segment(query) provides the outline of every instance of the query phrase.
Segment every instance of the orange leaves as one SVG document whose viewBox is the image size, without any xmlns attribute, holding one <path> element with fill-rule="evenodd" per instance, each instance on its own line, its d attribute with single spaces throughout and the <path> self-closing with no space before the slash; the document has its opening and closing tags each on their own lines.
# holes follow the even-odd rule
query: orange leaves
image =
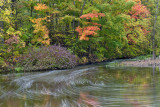
<svg viewBox="0 0 160 107">
<path fill-rule="evenodd" d="M 81 28 L 79 25 L 76 29 L 77 33 L 78 32 L 80 36 L 80 40 L 89 40 L 89 37 L 86 36 L 93 36 L 97 34 L 96 31 L 100 30 L 101 29 L 97 26 L 101 26 L 101 24 L 90 22 L 84 22 L 84 23 L 89 25 L 89 26 Z M 89 19 L 101 17 L 102 17 L 106 15 L 103 13 L 97 13 L 96 11 L 92 11 L 94 12 L 92 13 L 85 14 L 80 17 L 82 19 Z"/>
<path fill-rule="evenodd" d="M 101 26 L 101 24 L 91 22 L 92 25 Z"/>
<path fill-rule="evenodd" d="M 80 40 L 89 40 L 89 36 L 88 38 L 87 35 L 92 35 L 93 36 L 97 34 L 95 31 L 85 30 L 84 32 L 83 30 L 83 34 L 80 36 Z"/>
<path fill-rule="evenodd" d="M 93 36 L 97 34 L 95 31 L 101 30 L 96 26 L 89 26 L 81 28 L 79 25 L 76 29 L 76 30 L 79 34 L 80 36 L 81 34 L 80 39 L 81 40 L 88 40 L 90 39 L 86 36 L 92 35 Z"/>
<path fill-rule="evenodd" d="M 89 14 L 85 14 L 80 17 L 80 18 L 85 19 L 83 18 L 89 19 L 101 17 L 105 16 L 105 14 L 103 13 L 87 13 Z"/>
<path fill-rule="evenodd" d="M 45 45 L 49 45 L 50 44 L 49 31 L 45 25 L 43 25 L 43 21 L 46 21 L 47 19 L 47 17 L 43 17 L 45 18 L 39 18 L 30 20 L 33 21 L 31 22 L 36 24 L 33 25 L 34 29 L 33 33 L 35 33 L 35 36 L 32 41 L 33 43 L 37 42 L 41 43 Z M 34 6 L 35 11 L 36 10 L 39 10 L 40 11 L 49 9 L 49 7 L 44 4 L 40 3 L 37 3 L 37 6 Z"/>
<path fill-rule="evenodd" d="M 147 10 L 146 6 L 144 6 L 141 4 L 135 4 L 132 8 L 132 9 L 129 13 L 131 16 L 131 18 L 139 19 L 140 17 L 145 18 L 149 16 L 150 14 L 151 13 Z"/>
<path fill-rule="evenodd" d="M 86 37 L 86 35 L 81 35 L 83 36 L 80 36 L 79 40 L 89 40 L 89 37 Z"/>
<path fill-rule="evenodd" d="M 39 42 L 43 44 L 48 45 L 50 44 L 50 40 L 48 34 L 49 36 L 49 32 L 46 26 L 44 25 L 43 25 L 42 21 L 46 20 L 46 17 L 44 18 L 33 19 L 31 20 L 34 24 L 35 22 L 35 25 L 33 25 L 34 29 L 33 34 L 34 32 L 37 36 L 38 34 L 38 38 L 35 37 L 32 41 L 33 43 L 38 42 Z"/>
<path fill-rule="evenodd" d="M 32 23 L 41 23 L 41 21 L 46 20 L 46 17 L 44 18 L 32 19 L 31 18 Z"/>
<path fill-rule="evenodd" d="M 82 29 L 79 25 L 76 29 L 76 31 L 80 34 L 78 35 L 82 35 L 83 27 Z"/>
<path fill-rule="evenodd" d="M 89 27 L 84 27 L 83 30 L 87 30 L 94 31 L 101 30 L 96 26 L 87 26 Z"/>
<path fill-rule="evenodd" d="M 125 28 L 126 32 L 128 32 L 126 36 L 128 41 L 128 44 L 132 45 L 135 44 L 142 43 L 142 41 L 144 41 L 146 37 L 144 36 L 148 35 L 150 27 L 150 21 L 149 19 L 150 13 L 146 6 L 142 5 L 140 0 L 131 0 L 135 2 L 136 2 L 132 8 L 131 11 L 128 12 L 128 15 L 130 15 L 131 21 L 128 23 L 124 23 Z M 134 19 L 135 19 L 135 20 L 131 20 Z M 136 19 L 141 19 L 139 20 Z"/>
<path fill-rule="evenodd" d="M 97 26 L 90 26 L 82 28 L 79 26 L 76 28 L 76 30 L 79 34 L 80 35 L 84 34 L 87 35 L 94 35 L 97 34 L 92 32 L 100 30 Z"/>
<path fill-rule="evenodd" d="M 46 5 L 41 3 L 37 3 L 37 6 L 34 6 L 35 11 L 36 10 L 41 10 L 39 11 L 44 10 L 48 9 L 48 5 L 47 7 Z"/>
</svg>

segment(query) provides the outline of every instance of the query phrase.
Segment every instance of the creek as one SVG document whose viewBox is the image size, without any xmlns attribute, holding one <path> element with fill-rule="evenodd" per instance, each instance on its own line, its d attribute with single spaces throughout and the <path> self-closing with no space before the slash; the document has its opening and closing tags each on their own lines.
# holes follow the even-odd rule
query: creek
<svg viewBox="0 0 160 107">
<path fill-rule="evenodd" d="M 155 107 L 160 105 L 160 71 L 159 67 L 108 67 L 104 64 L 93 65 L 81 66 L 73 69 L 65 70 L 55 70 L 47 72 L 38 72 L 3 74 L 0 75 L 0 107 L 117 107 Z"/>
</svg>

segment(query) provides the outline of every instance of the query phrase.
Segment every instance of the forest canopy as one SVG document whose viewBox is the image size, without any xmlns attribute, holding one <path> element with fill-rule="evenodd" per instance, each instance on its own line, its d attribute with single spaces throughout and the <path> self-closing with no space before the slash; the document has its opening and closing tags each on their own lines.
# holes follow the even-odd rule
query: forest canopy
<svg viewBox="0 0 160 107">
<path fill-rule="evenodd" d="M 21 70 L 50 69 L 54 69 L 71 68 L 79 64 L 91 63 L 98 62 L 110 59 L 121 58 L 129 58 L 137 56 L 146 54 L 150 54 L 152 46 L 151 35 L 153 22 L 155 13 L 153 8 L 156 4 L 151 0 L 146 2 L 145 0 L 1 0 L 0 5 L 0 67 L 9 69 L 14 70 Z M 158 49 L 158 41 L 156 41 L 157 47 Z"/>
</svg>

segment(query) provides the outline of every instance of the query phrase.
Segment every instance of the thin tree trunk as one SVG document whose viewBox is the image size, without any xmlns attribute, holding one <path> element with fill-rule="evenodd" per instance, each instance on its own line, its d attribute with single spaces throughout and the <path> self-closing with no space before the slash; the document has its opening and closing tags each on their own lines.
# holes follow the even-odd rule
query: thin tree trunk
<svg viewBox="0 0 160 107">
<path fill-rule="evenodd" d="M 2 21 L 0 21 L 0 29 L 1 27 L 0 32 L 2 35 L 3 33 L 3 31 L 1 29 L 4 29 L 4 22 Z M 4 40 L 2 36 L 0 39 L 1 39 L 0 41 L 3 45 L 4 44 Z M 3 10 L 4 7 L 2 5 L 0 8 Z M 1 10 L 0 12 L 1 14 Z"/>
<path fill-rule="evenodd" d="M 80 16 L 83 14 L 83 10 L 86 3 L 86 0 L 85 0 L 82 7 Z M 78 34 L 77 32 L 76 38 L 78 39 Z M 79 27 L 80 23 L 78 20 L 78 25 Z"/>
<path fill-rule="evenodd" d="M 58 14 L 55 14 L 55 30 L 59 27 L 57 26 L 58 24 Z M 63 32 L 63 29 L 62 30 Z"/>
<path fill-rule="evenodd" d="M 16 10 L 15 16 L 14 14 L 12 14 L 15 18 L 15 19 L 17 19 L 17 12 L 16 3 L 17 1 L 16 0 L 12 0 L 12 4 L 11 5 L 12 11 Z M 17 21 L 18 20 L 15 20 L 15 30 L 19 29 L 18 28 Z"/>
<path fill-rule="evenodd" d="M 80 17 L 83 13 L 83 10 L 86 3 L 86 0 L 85 0 L 82 7 Z"/>
<path fill-rule="evenodd" d="M 73 20 L 73 37 L 75 33 L 75 11 L 73 14 L 74 19 Z M 75 0 L 74 1 L 74 7 L 75 5 Z"/>
<path fill-rule="evenodd" d="M 31 11 L 30 16 L 32 17 L 33 16 L 32 12 L 33 14 L 33 6 L 31 6 L 31 10 L 30 13 Z"/>
<path fill-rule="evenodd" d="M 153 27 L 152 36 L 152 55 L 153 53 L 152 59 L 156 59 L 156 55 L 154 54 L 156 54 L 155 50 L 156 52 L 155 47 L 155 38 L 156 28 L 157 20 L 158 10 L 159 4 L 159 0 L 157 0 L 156 11 L 155 15 L 155 19 Z"/>
</svg>

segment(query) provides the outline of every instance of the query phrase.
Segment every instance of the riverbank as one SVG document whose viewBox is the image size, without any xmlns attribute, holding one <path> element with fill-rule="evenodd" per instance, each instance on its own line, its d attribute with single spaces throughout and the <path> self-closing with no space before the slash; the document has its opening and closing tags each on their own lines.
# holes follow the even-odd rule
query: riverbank
<svg viewBox="0 0 160 107">
<path fill-rule="evenodd" d="M 121 66 L 128 66 L 141 67 L 147 67 L 156 66 L 160 66 L 160 58 L 159 57 L 155 59 L 153 59 L 149 58 L 141 60 L 132 60 L 122 61 L 118 64 Z"/>
<path fill-rule="evenodd" d="M 1 72 L 0 73 L 10 73 L 15 72 L 13 73 L 20 72 L 30 72 L 43 71 L 41 72 L 45 71 L 58 70 L 63 70 L 76 68 L 82 66 L 96 64 L 103 64 L 107 66 L 108 67 L 121 67 L 125 66 L 130 67 L 147 67 L 156 66 L 160 66 L 160 58 L 157 58 L 154 60 L 151 59 L 151 55 L 147 55 L 143 56 L 144 55 L 140 56 L 139 56 L 135 58 L 129 59 L 130 58 L 126 59 L 127 58 L 119 59 L 112 59 L 111 61 L 111 59 L 103 61 L 98 61 L 91 63 L 87 62 L 89 63 L 85 62 L 87 63 L 80 63 L 75 66 L 71 68 L 60 68 L 62 69 L 56 68 L 51 68 L 41 69 L 37 69 L 40 67 L 37 67 L 33 69 L 34 68 L 30 69 L 29 68 L 25 69 L 23 69 L 20 67 L 18 68 L 17 66 L 16 70 L 13 66 L 11 68 L 11 66 L 7 68 L 1 68 Z"/>
</svg>

